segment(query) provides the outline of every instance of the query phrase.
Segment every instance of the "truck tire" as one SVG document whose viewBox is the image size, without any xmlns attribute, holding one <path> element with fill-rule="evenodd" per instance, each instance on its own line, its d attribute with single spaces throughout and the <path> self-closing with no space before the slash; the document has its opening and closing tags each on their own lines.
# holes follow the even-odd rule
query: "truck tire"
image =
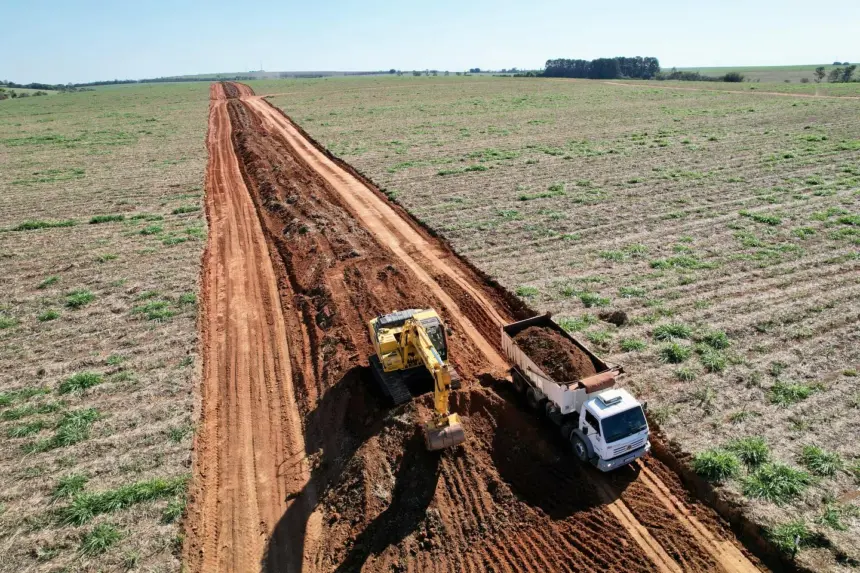
<svg viewBox="0 0 860 573">
<path fill-rule="evenodd" d="M 513 370 L 512 377 L 513 385 L 515 390 L 520 394 L 524 393 L 527 389 L 528 385 L 522 376 L 517 372 Z"/>
<path fill-rule="evenodd" d="M 587 462 L 589 457 L 588 454 L 588 449 L 584 441 L 579 437 L 572 433 L 570 439 L 571 444 L 573 452 L 578 459 L 583 462 Z"/>
<path fill-rule="evenodd" d="M 546 399 L 536 388 L 529 387 L 526 392 L 526 401 L 531 409 L 539 413 L 544 413 Z"/>
<path fill-rule="evenodd" d="M 575 427 L 575 424 L 569 421 L 561 424 L 561 434 L 564 439 L 569 441 L 572 433 Z"/>
<path fill-rule="evenodd" d="M 547 399 L 545 406 L 545 413 L 548 419 L 558 426 L 561 426 L 563 417 L 560 410 L 557 405 Z"/>
</svg>

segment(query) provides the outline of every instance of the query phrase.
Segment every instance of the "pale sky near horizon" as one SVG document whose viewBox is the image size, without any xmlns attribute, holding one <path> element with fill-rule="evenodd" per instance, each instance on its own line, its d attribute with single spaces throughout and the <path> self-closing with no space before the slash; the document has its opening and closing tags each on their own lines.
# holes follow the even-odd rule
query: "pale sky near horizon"
<svg viewBox="0 0 860 573">
<path fill-rule="evenodd" d="M 311 2 L 248 2 L 157 0 L 135 2 L 87 0 L 0 0 L 4 46 L 0 54 L 0 78 L 22 83 L 34 82 L 59 83 L 255 70 L 286 71 L 336 71 L 437 69 L 456 71 L 474 67 L 535 69 L 551 58 L 592 58 L 637 55 L 658 57 L 663 67 L 780 65 L 860 61 L 860 3 L 856 0 L 822 0 L 812 3 L 795 0 L 733 0 L 703 3 L 678 0 L 597 2 L 533 0 L 526 2 L 478 0 L 439 0 L 423 3 L 392 2 L 383 0 Z"/>
</svg>

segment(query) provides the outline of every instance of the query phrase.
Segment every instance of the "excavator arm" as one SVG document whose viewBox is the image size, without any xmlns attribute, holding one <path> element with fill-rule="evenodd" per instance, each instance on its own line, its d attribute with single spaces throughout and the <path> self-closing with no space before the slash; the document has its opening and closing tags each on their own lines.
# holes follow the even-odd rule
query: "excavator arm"
<svg viewBox="0 0 860 573">
<path fill-rule="evenodd" d="M 451 386 L 451 377 L 447 368 L 423 326 L 416 319 L 410 319 L 404 326 L 404 338 L 403 347 L 408 350 L 410 345 L 434 379 L 434 409 L 437 417 L 446 417 L 449 411 L 448 399 Z"/>
<path fill-rule="evenodd" d="M 457 445 L 465 441 L 465 432 L 457 414 L 449 414 L 449 393 L 451 389 L 451 376 L 445 363 L 439 354 L 426 330 L 418 320 L 409 318 L 404 325 L 401 341 L 401 348 L 404 353 L 414 351 L 431 375 L 434 381 L 434 411 L 433 418 L 424 426 L 425 432 L 425 440 L 429 450 L 438 450 Z"/>
</svg>

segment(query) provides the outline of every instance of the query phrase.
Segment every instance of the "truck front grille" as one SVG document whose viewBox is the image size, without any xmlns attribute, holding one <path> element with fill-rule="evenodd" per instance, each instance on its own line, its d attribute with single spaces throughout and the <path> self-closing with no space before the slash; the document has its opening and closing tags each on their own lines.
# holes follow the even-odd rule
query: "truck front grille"
<svg viewBox="0 0 860 573">
<path fill-rule="evenodd" d="M 613 449 L 613 457 L 621 456 L 626 453 L 637 449 L 641 447 L 645 444 L 647 438 L 643 438 L 640 439 L 629 444 L 619 447 Z"/>
</svg>

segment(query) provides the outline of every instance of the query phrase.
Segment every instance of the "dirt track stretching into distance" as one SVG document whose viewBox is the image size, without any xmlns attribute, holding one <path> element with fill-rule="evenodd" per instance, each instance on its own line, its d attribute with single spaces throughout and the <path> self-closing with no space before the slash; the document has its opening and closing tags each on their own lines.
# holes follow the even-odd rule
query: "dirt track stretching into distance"
<svg viewBox="0 0 860 573">
<path fill-rule="evenodd" d="M 499 349 L 499 325 L 525 315 L 514 299 L 483 278 L 355 174 L 317 149 L 290 120 L 244 85 L 214 84 L 211 94 L 206 202 L 211 234 L 204 261 L 201 323 L 204 359 L 200 413 L 184 552 L 189 571 L 654 571 L 755 571 L 758 566 L 714 512 L 690 499 L 676 476 L 654 458 L 607 476 L 579 465 L 550 428 L 520 405 L 505 379 L 507 367 Z M 364 323 L 381 312 L 414 307 L 436 307 L 451 328 L 451 356 L 465 383 L 451 404 L 463 417 L 468 437 L 464 447 L 439 454 L 426 452 L 416 424 L 429 415 L 430 395 L 391 411 L 372 392 L 366 364 L 372 349 Z"/>
</svg>

